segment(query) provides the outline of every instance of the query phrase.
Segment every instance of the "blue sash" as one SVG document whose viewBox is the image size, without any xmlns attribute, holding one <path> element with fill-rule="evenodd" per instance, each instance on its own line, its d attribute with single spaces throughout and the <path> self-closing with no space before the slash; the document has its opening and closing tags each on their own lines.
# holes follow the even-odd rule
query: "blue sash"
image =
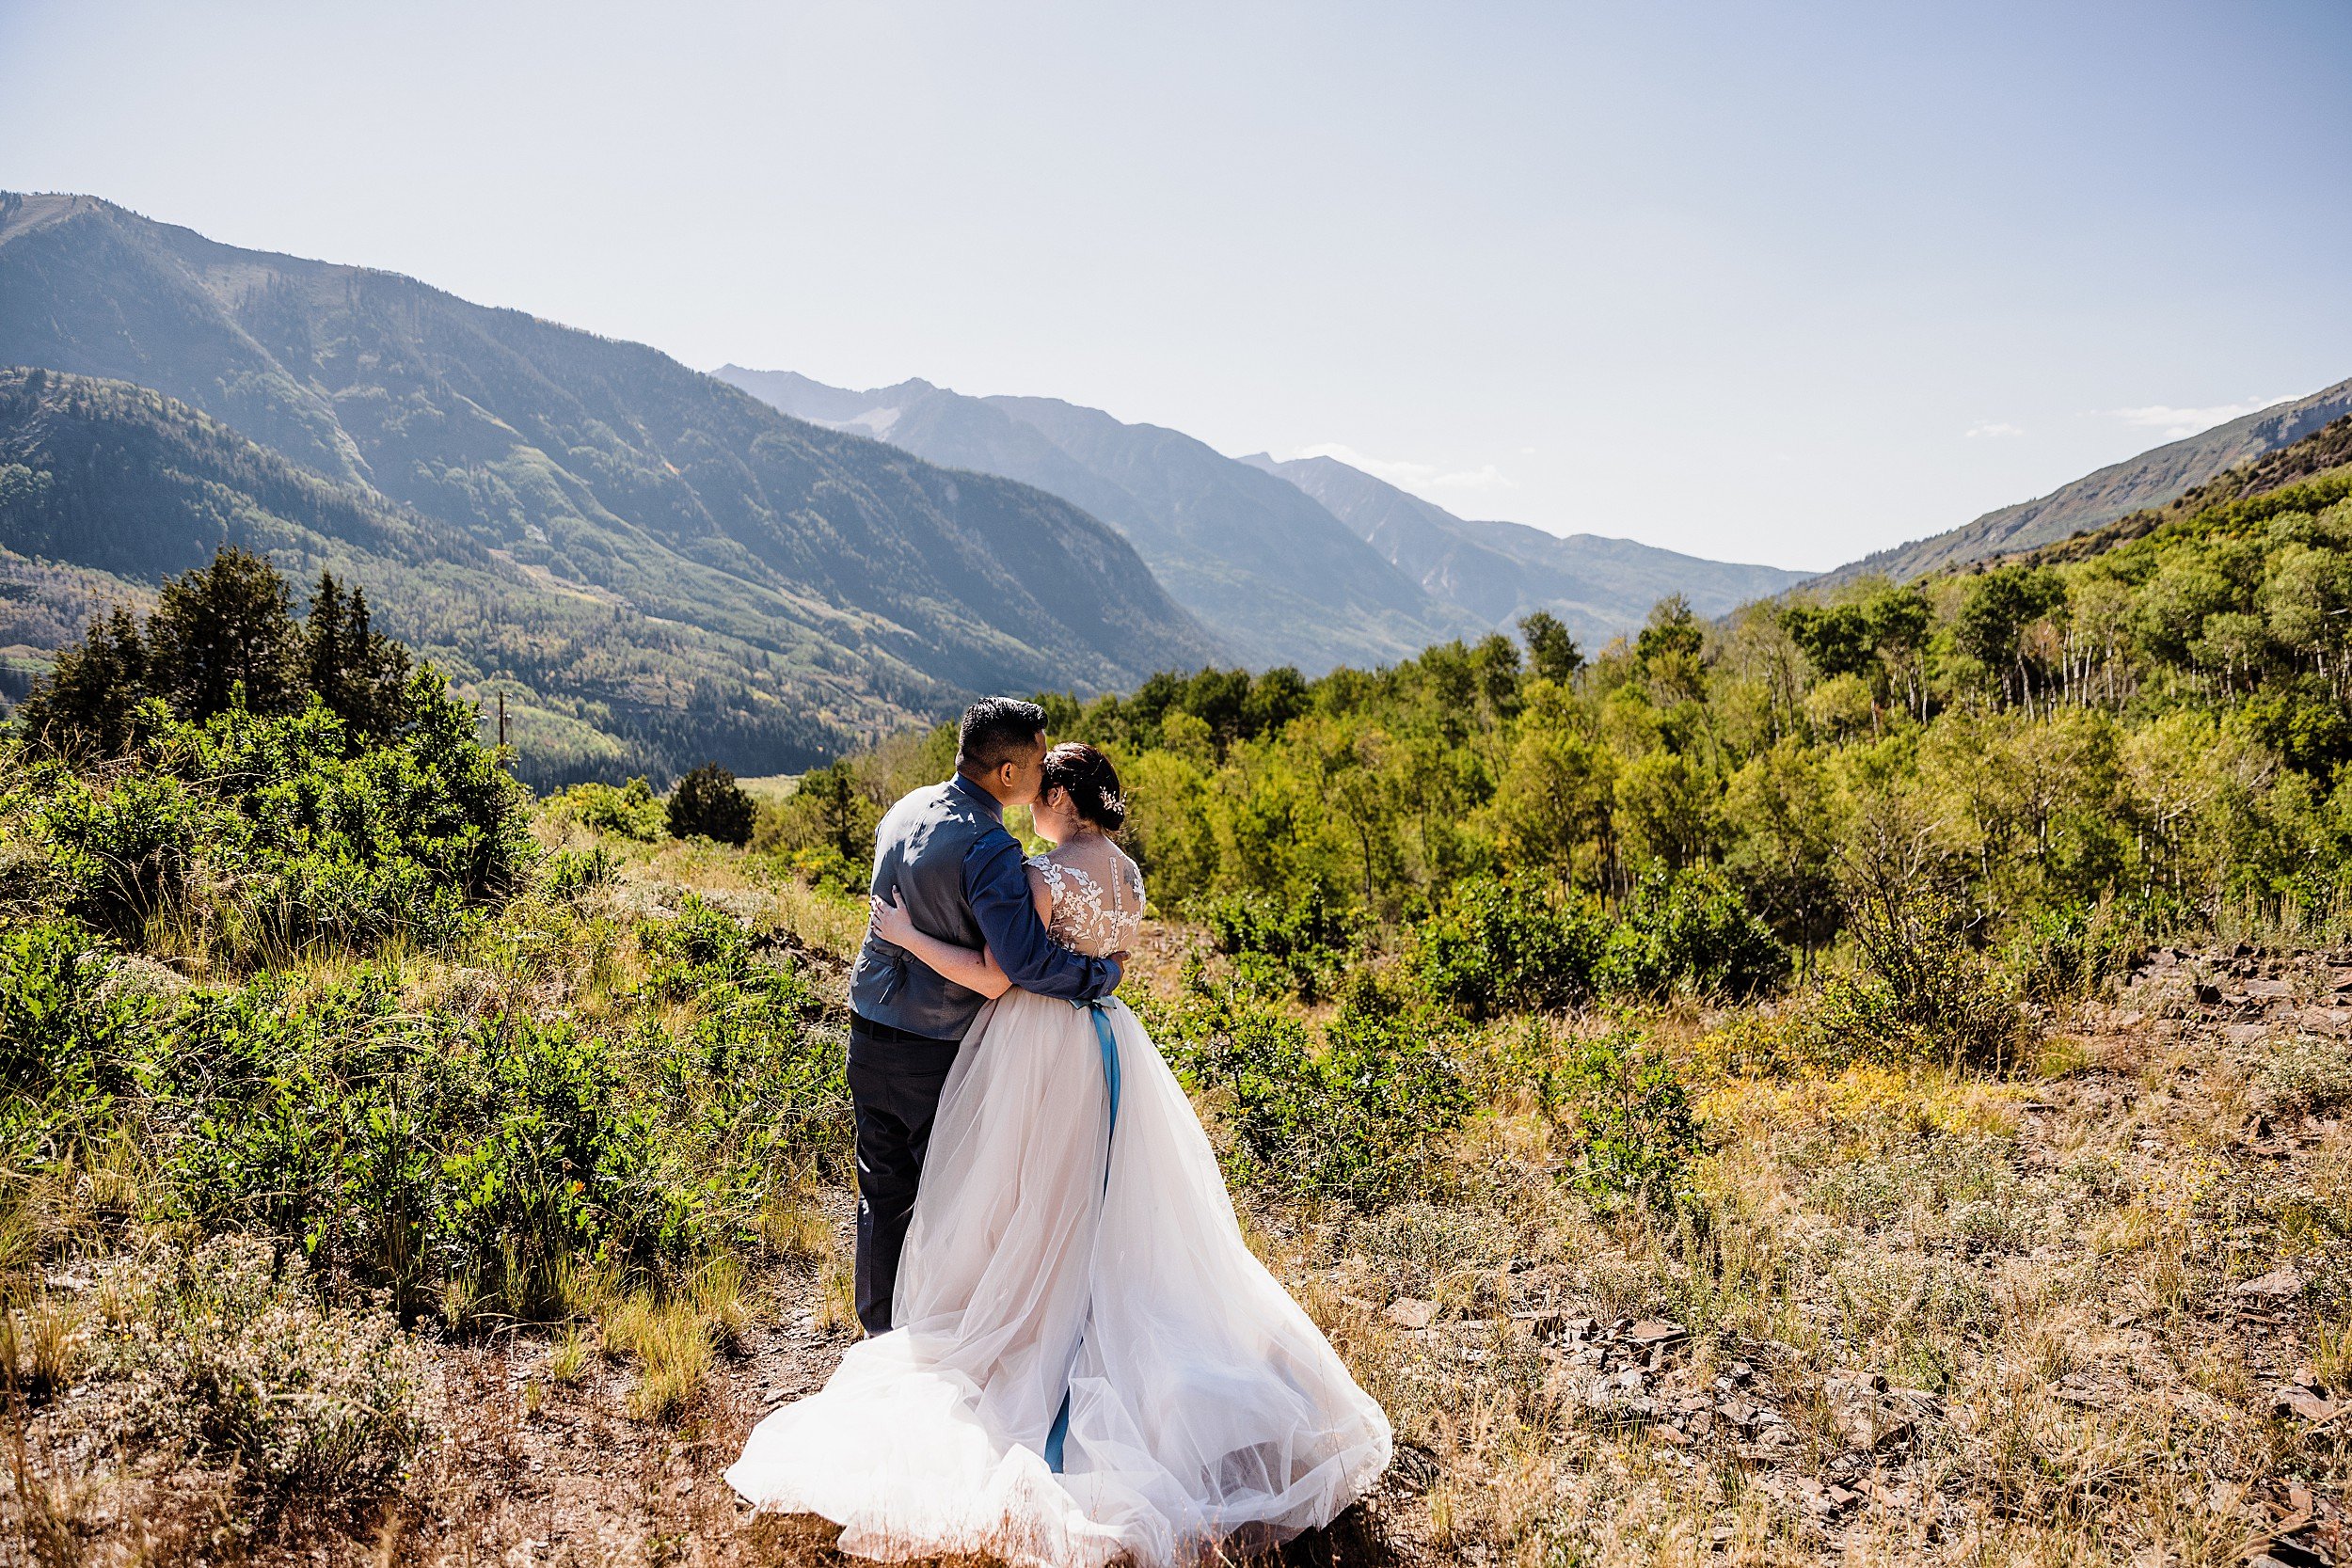
<svg viewBox="0 0 2352 1568">
<path fill-rule="evenodd" d="M 1107 1193 L 1109 1171 L 1107 1135 L 1115 1132 L 1120 1092 L 1120 1069 L 1115 1037 L 1107 1013 L 1105 1000 L 1073 1001 L 1073 1006 L 1090 1012 L 1099 1045 L 1109 1106 L 1104 1183 Z M 1044 1457 L 1052 1472 L 1061 1474 L 1071 1412 L 1070 1394 L 1066 1392 L 1044 1446 Z"/>
</svg>

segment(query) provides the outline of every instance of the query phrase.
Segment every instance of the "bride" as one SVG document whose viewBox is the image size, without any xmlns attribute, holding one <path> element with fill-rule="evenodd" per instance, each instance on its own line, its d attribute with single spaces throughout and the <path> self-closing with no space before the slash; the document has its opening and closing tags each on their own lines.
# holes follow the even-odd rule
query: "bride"
<svg viewBox="0 0 2352 1568">
<path fill-rule="evenodd" d="M 1246 1246 L 1208 1142 L 1181 1087 L 1134 1015 L 1117 1000 L 1080 1005 L 1010 989 L 992 957 L 915 932 L 894 892 L 874 909 L 879 932 L 950 979 L 993 997 L 965 1037 L 944 1089 L 898 1277 L 891 1331 L 852 1346 L 824 1388 L 761 1421 L 726 1480 L 759 1510 L 817 1513 L 842 1525 L 841 1551 L 882 1560 L 980 1551 L 1036 1568 L 1193 1562 L 1222 1544 L 1255 1549 L 1326 1524 L 1374 1483 L 1391 1458 L 1391 1428 L 1313 1325 Z M 1049 752 L 1034 826 L 1055 847 L 1027 863 L 1034 898 L 1055 942 L 1090 955 L 1124 950 L 1140 927 L 1145 897 L 1139 868 L 1110 839 L 1125 814 L 1112 765 L 1091 747 L 1065 743 Z"/>
</svg>

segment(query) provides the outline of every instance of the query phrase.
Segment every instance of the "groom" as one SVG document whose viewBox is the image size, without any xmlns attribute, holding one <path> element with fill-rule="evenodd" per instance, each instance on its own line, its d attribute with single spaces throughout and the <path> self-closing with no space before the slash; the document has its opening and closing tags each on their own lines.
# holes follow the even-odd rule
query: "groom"
<svg viewBox="0 0 2352 1568">
<path fill-rule="evenodd" d="M 965 948 L 988 947 L 1013 986 L 1041 994 L 1082 1001 L 1108 995 L 1120 981 L 1118 958 L 1086 958 L 1051 942 L 1032 901 L 1021 847 L 1001 823 L 1004 806 L 1034 804 L 1040 792 L 1045 751 L 1045 711 L 1033 703 L 993 696 L 974 704 L 961 717 L 955 778 L 911 793 L 894 806 L 878 828 L 871 890 L 880 898 L 897 888 L 919 931 Z M 867 1335 L 889 1331 L 896 1277 L 940 1094 L 961 1038 L 986 999 L 943 977 L 869 930 L 852 970 L 850 1039 L 847 1073 L 853 1104 L 859 1192 L 855 1278 L 857 1314 Z"/>
</svg>

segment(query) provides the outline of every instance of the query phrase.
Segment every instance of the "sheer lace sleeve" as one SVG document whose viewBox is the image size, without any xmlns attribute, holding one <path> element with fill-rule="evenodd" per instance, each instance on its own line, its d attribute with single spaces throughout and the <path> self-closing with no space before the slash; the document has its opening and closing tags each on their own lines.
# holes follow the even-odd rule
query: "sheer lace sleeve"
<svg viewBox="0 0 2352 1568">
<path fill-rule="evenodd" d="M 1129 948 L 1139 929 L 1145 907 L 1145 890 L 1139 868 L 1118 846 L 1100 834 L 1086 833 L 1030 861 L 1045 880 L 1053 905 L 1047 931 L 1056 942 L 1090 957 Z"/>
</svg>

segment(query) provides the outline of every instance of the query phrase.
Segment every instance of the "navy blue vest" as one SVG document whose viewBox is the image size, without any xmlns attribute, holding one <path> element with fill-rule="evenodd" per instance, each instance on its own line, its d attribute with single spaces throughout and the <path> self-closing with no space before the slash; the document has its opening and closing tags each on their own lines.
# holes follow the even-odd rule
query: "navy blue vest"
<svg viewBox="0 0 2352 1568">
<path fill-rule="evenodd" d="M 965 897 L 962 876 L 965 854 L 984 837 L 1007 834 L 996 801 L 977 785 L 959 779 L 910 792 L 890 810 L 878 828 L 871 890 L 882 898 L 896 886 L 920 932 L 977 951 L 987 944 Z M 943 1040 L 961 1037 L 987 998 L 947 980 L 897 946 L 868 933 L 857 956 L 850 985 L 853 1011 L 867 1020 Z"/>
</svg>

